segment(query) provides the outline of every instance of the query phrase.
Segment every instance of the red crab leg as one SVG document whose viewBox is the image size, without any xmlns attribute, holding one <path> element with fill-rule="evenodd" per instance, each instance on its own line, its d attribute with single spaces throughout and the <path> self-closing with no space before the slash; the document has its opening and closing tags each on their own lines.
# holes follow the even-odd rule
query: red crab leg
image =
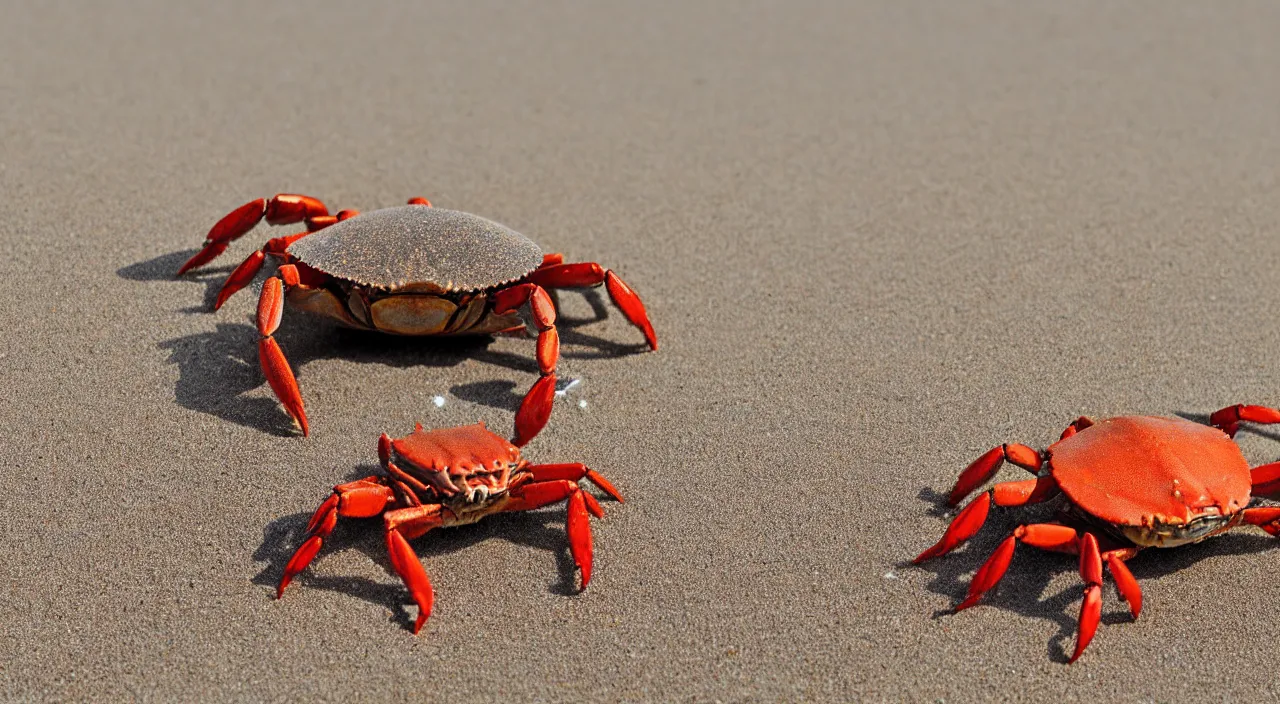
<svg viewBox="0 0 1280 704">
<path fill-rule="evenodd" d="M 1248 524 L 1258 526 L 1273 536 L 1280 537 L 1280 507 L 1258 507 L 1244 510 L 1243 515 L 1243 521 Z"/>
<path fill-rule="evenodd" d="M 1090 418 L 1082 416 L 1065 428 L 1060 437 L 1060 441 L 1073 436 L 1078 432 L 1092 426 L 1094 423 Z"/>
<path fill-rule="evenodd" d="M 1251 470 L 1251 476 L 1252 484 L 1251 493 L 1256 496 L 1266 496 L 1280 494 L 1280 462 L 1276 462 L 1259 466 Z"/>
<path fill-rule="evenodd" d="M 423 197 L 413 197 L 408 200 L 407 205 L 419 205 L 429 207 L 433 207 L 429 200 Z"/>
<path fill-rule="evenodd" d="M 1076 552 L 1076 530 L 1066 526 L 1048 523 L 1023 525 L 1016 528 L 1011 535 L 1004 540 L 978 570 L 970 583 L 966 597 L 956 608 L 957 612 L 973 606 L 991 589 L 997 585 L 1004 575 L 1011 561 L 1018 542 L 1042 549 L 1063 552 Z"/>
<path fill-rule="evenodd" d="M 985 453 L 967 467 L 961 474 L 949 495 L 947 503 L 951 506 L 957 505 L 969 494 L 992 478 L 1005 460 L 1034 473 L 1039 471 L 1042 461 L 1041 453 L 1025 445 L 1011 443 L 998 446 Z"/>
<path fill-rule="evenodd" d="M 324 216 L 328 214 L 327 207 L 319 200 L 309 196 L 292 194 L 278 194 L 269 199 L 257 199 L 241 206 L 219 220 L 209 231 L 203 249 L 186 262 L 178 271 L 177 276 L 207 264 L 223 252 L 230 242 L 252 230 L 264 217 L 270 225 L 297 223 L 313 216 Z"/>
<path fill-rule="evenodd" d="M 556 326 L 556 310 L 549 296 L 543 288 L 535 284 L 524 283 L 497 292 L 492 295 L 494 312 L 498 314 L 509 313 L 528 302 L 535 324 L 539 330 L 536 355 L 541 376 L 525 396 L 515 418 L 515 435 L 512 441 L 516 446 L 523 446 L 539 433 L 549 419 L 554 398 L 556 378 L 556 368 L 559 356 L 559 338 Z"/>
<path fill-rule="evenodd" d="M 1102 554 L 1102 558 L 1106 563 L 1116 583 L 1117 589 L 1121 596 L 1129 605 L 1132 616 L 1136 621 L 1141 611 L 1143 599 L 1141 588 L 1124 562 L 1137 554 L 1140 548 L 1136 547 L 1129 547 L 1106 551 Z"/>
<path fill-rule="evenodd" d="M 433 589 L 421 562 L 406 540 L 421 536 L 430 530 L 443 525 L 445 508 L 439 504 L 425 504 L 418 506 L 388 511 L 384 516 L 385 538 L 392 566 L 405 584 L 420 610 L 412 632 L 417 634 L 430 616 L 434 600 Z"/>
<path fill-rule="evenodd" d="M 576 482 L 584 478 L 587 479 L 619 503 L 623 502 L 623 498 L 616 488 L 606 479 L 597 472 L 588 468 L 584 463 L 564 463 L 562 464 L 539 464 L 526 466 L 526 470 L 532 474 L 535 481 L 544 481 L 562 479 Z"/>
<path fill-rule="evenodd" d="M 262 338 L 259 343 L 259 350 L 261 367 L 272 389 L 287 411 L 299 424 L 305 437 L 310 433 L 300 392 L 293 373 L 281 349 L 272 336 L 280 324 L 283 312 L 284 286 L 298 286 L 298 270 L 292 265 L 283 265 L 278 271 L 279 276 L 269 278 L 264 284 L 258 305 L 257 325 Z"/>
<path fill-rule="evenodd" d="M 1219 410 L 1210 415 L 1210 424 L 1221 429 L 1233 438 L 1238 431 L 1240 422 L 1249 422 L 1263 424 L 1269 424 L 1280 423 L 1280 410 L 1264 406 L 1252 405 L 1234 405 Z"/>
<path fill-rule="evenodd" d="M 213 307 L 215 311 L 219 309 L 229 297 L 249 284 L 256 276 L 262 268 L 267 255 L 273 255 L 288 260 L 286 250 L 292 243 L 312 233 L 305 231 L 296 234 L 272 239 L 267 242 L 261 249 L 252 253 L 228 276 L 218 294 Z"/>
<path fill-rule="evenodd" d="M 595 287 L 603 283 L 614 303 L 631 323 L 642 331 L 651 349 L 656 351 L 658 347 L 656 335 L 649 320 L 644 306 L 639 296 L 612 271 L 603 269 L 599 264 L 590 262 L 548 265 L 546 257 L 543 266 L 526 276 L 526 281 L 548 288 L 570 288 Z"/>
<path fill-rule="evenodd" d="M 1079 568 L 1082 579 L 1085 583 L 1084 596 L 1080 612 L 1076 646 L 1069 662 L 1075 662 L 1081 655 L 1094 636 L 1100 621 L 1101 607 L 1102 562 L 1096 538 L 1091 533 L 1085 533 L 1080 540 L 1080 559 Z"/>
<path fill-rule="evenodd" d="M 287 564 L 277 590 L 277 598 L 281 598 L 284 590 L 295 576 L 309 565 L 336 524 L 337 517 L 367 518 L 380 514 L 388 503 L 394 500 L 394 495 L 389 487 L 382 483 L 383 479 L 375 475 L 364 479 L 336 486 L 331 494 L 314 513 L 307 526 L 309 537 L 295 552 Z"/>
<path fill-rule="evenodd" d="M 531 510 L 569 498 L 566 530 L 574 562 L 581 571 L 581 588 L 585 590 L 591 578 L 593 559 L 593 545 L 586 504 L 586 495 L 573 480 L 552 480 L 527 483 L 513 490 L 512 495 L 516 500 L 510 503 L 505 510 L 510 511 Z"/>
<path fill-rule="evenodd" d="M 955 517 L 938 543 L 921 553 L 912 561 L 917 564 L 946 554 L 976 534 L 985 522 L 992 500 L 997 505 L 1007 507 L 1024 505 L 1042 502 L 1057 495 L 1059 490 L 1051 475 L 1025 481 L 1000 483 L 994 486 L 989 495 L 985 493 L 976 498 Z"/>
</svg>

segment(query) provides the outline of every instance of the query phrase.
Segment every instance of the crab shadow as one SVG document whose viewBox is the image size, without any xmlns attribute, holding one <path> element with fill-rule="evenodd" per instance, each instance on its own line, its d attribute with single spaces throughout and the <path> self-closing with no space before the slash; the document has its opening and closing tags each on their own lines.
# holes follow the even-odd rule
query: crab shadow
<svg viewBox="0 0 1280 704">
<path fill-rule="evenodd" d="M 324 589 L 352 596 L 389 609 L 397 623 L 411 630 L 416 613 L 415 605 L 407 589 L 390 564 L 379 519 L 341 519 L 331 536 L 325 539 L 321 553 L 309 567 L 293 579 L 290 590 Z M 570 597 L 579 593 L 576 581 L 577 569 L 568 547 L 563 507 L 549 507 L 535 511 L 501 514 L 470 525 L 432 531 L 411 544 L 430 575 L 433 567 L 445 569 L 448 561 L 442 558 L 487 540 L 497 539 L 555 554 L 557 576 L 548 586 L 549 593 Z M 262 545 L 254 552 L 254 560 L 267 564 L 250 580 L 255 584 L 276 587 L 293 552 L 307 538 L 306 526 L 311 513 L 298 513 L 274 520 L 264 528 Z M 324 556 L 355 548 L 378 564 L 389 577 L 388 581 L 320 574 Z M 378 466 L 366 465 L 348 475 L 349 481 L 378 473 Z"/>
<path fill-rule="evenodd" d="M 197 284 L 204 287 L 202 304 L 180 309 L 184 313 L 197 313 L 211 310 L 222 284 L 235 267 L 234 263 L 207 266 L 198 271 L 187 274 L 180 278 L 175 278 L 175 271 L 199 250 L 194 249 L 161 255 L 151 259 L 122 267 L 115 272 L 122 278 L 133 281 L 183 281 Z"/>
<path fill-rule="evenodd" d="M 1048 552 L 1019 544 L 1009 568 L 998 586 L 983 597 L 978 606 L 992 607 L 1024 617 L 1049 621 L 1057 625 L 1059 631 L 1047 642 L 1046 651 L 1050 659 L 1066 664 L 1074 647 L 1083 588 L 1078 577 L 1078 559 L 1072 555 Z M 965 596 L 971 575 L 1018 525 L 1053 520 L 1060 501 L 1051 501 L 1041 505 L 1022 509 L 993 511 L 980 533 L 955 552 L 914 566 L 908 559 L 897 566 L 902 569 L 918 568 L 933 574 L 927 587 L 930 591 L 954 600 L 957 605 Z M 1248 556 L 1279 547 L 1276 538 L 1244 529 L 1199 543 L 1170 549 L 1149 549 L 1125 563 L 1139 582 L 1165 578 L 1202 560 L 1223 556 Z M 1106 572 L 1102 623 L 1105 627 L 1132 621 L 1126 602 L 1120 601 L 1110 577 Z M 945 496 L 926 488 L 919 497 L 935 505 L 937 516 L 943 514 Z M 1055 584 L 1064 575 L 1073 575 L 1077 583 L 1055 592 Z M 964 616 L 951 607 L 934 612 L 934 618 Z M 947 525 L 945 521 L 937 528 L 939 538 Z"/>
<path fill-rule="evenodd" d="M 244 323 L 218 323 L 215 331 L 197 333 L 160 342 L 158 347 L 169 352 L 169 362 L 179 366 L 179 378 L 175 386 L 175 398 L 182 407 L 283 437 L 300 433 L 272 396 L 245 396 L 267 384 L 259 365 L 256 341 L 260 338 L 255 327 Z M 528 356 L 490 349 L 493 336 L 420 338 L 385 335 L 380 333 L 347 329 L 307 314 L 287 314 L 275 336 L 282 345 L 306 397 L 306 366 L 316 360 L 338 359 L 403 368 L 424 367 L 449 368 L 470 360 L 510 369 L 529 375 L 529 386 L 540 375 L 532 343 Z M 556 322 L 562 344 L 562 357 L 572 360 L 622 357 L 648 348 L 643 344 L 621 344 L 576 330 L 609 316 L 597 291 L 590 290 L 583 293 L 594 314 L 589 317 L 562 317 Z M 450 392 L 465 401 L 513 412 L 518 408 L 528 387 L 507 380 L 455 385 Z M 162 257 L 120 270 L 142 280 L 169 276 L 179 257 Z M 221 285 L 221 276 L 214 276 L 206 297 L 210 302 Z M 561 372 L 571 372 L 573 366 L 561 364 Z M 188 309 L 203 312 L 209 308 Z"/>
</svg>

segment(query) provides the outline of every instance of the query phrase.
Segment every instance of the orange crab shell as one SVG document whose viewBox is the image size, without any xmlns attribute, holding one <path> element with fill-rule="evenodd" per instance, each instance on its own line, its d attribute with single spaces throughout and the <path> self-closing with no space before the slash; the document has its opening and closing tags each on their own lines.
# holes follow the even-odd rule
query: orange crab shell
<svg viewBox="0 0 1280 704">
<path fill-rule="evenodd" d="M 1185 524 L 1201 516 L 1233 516 L 1249 503 L 1251 488 L 1250 467 L 1235 443 L 1220 429 L 1177 418 L 1130 416 L 1102 420 L 1050 446 L 1047 450 L 1052 476 L 1074 505 L 1103 521 L 1118 526 L 1148 526 L 1156 524 Z"/>
<path fill-rule="evenodd" d="M 472 425 L 425 431 L 420 424 L 412 434 L 391 441 L 391 445 L 397 453 L 418 467 L 428 471 L 444 471 L 454 476 L 471 474 L 472 472 L 497 470 L 505 466 L 518 464 L 521 460 L 520 450 L 508 441 L 488 430 L 482 422 Z"/>
</svg>

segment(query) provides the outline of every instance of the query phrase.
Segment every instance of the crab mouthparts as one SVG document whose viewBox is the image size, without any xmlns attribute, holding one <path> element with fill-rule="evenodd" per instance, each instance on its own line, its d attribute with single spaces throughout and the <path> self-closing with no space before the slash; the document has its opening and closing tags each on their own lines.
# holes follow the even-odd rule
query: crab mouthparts
<svg viewBox="0 0 1280 704">
<path fill-rule="evenodd" d="M 1200 541 L 1230 528 L 1237 522 L 1242 514 L 1223 515 L 1218 513 L 1208 513 L 1196 517 L 1185 523 L 1167 523 L 1153 518 L 1148 525 L 1138 526 L 1122 526 L 1124 536 L 1137 545 L 1148 547 L 1174 547 Z"/>
</svg>

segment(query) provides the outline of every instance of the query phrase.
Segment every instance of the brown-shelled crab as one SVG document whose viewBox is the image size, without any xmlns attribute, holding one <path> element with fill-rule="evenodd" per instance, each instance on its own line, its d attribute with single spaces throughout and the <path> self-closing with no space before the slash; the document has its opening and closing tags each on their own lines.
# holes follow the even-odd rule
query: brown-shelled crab
<svg viewBox="0 0 1280 704">
<path fill-rule="evenodd" d="M 294 374 L 273 335 L 281 320 L 285 299 L 294 307 L 330 318 L 348 327 L 407 336 L 473 335 L 512 333 L 525 329 L 517 310 L 527 304 L 538 333 L 536 357 L 541 376 L 524 397 L 516 417 L 514 443 L 522 447 L 543 428 L 549 417 L 555 390 L 559 343 L 555 306 L 545 289 L 605 286 L 612 300 L 631 323 L 641 329 L 651 350 L 657 350 L 657 339 L 640 298 L 614 273 L 593 262 L 565 264 L 561 254 L 544 254 L 535 242 L 508 227 L 473 214 L 433 207 L 425 198 L 412 198 L 408 205 L 361 213 L 349 209 L 330 216 L 324 203 L 307 195 L 282 194 L 249 202 L 223 217 L 209 232 L 204 247 L 178 270 L 179 275 L 208 263 L 264 219 L 272 225 L 306 222 L 307 231 L 272 239 L 242 262 L 229 276 L 215 300 L 214 310 L 254 279 L 269 254 L 283 261 L 276 274 L 264 283 L 258 307 L 259 353 L 262 369 L 273 391 L 306 436 L 310 429 Z"/>
</svg>

